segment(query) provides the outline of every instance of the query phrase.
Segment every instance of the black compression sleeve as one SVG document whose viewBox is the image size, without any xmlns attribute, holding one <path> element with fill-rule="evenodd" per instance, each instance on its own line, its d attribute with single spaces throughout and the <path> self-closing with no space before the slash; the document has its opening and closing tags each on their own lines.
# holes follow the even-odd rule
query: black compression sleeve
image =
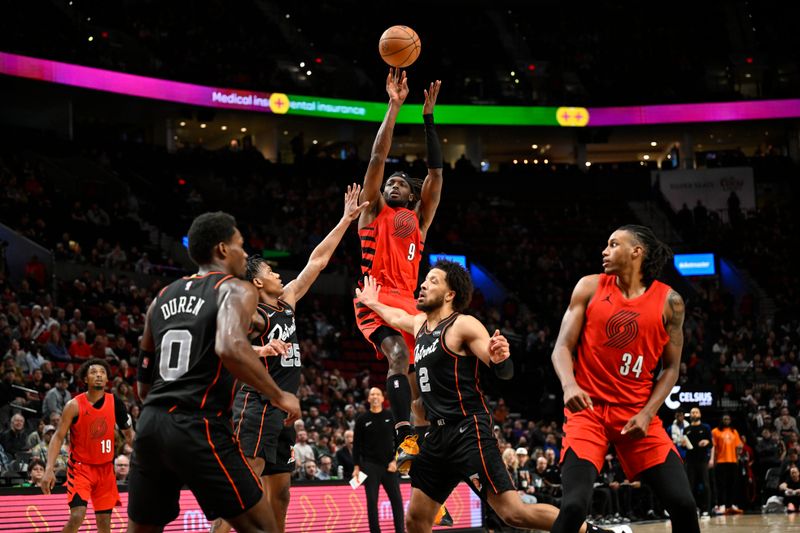
<svg viewBox="0 0 800 533">
<path fill-rule="evenodd" d="M 115 418 L 117 426 L 122 430 L 127 429 L 131 427 L 131 420 L 124 402 L 116 396 L 114 396 L 115 406 Z"/>
<path fill-rule="evenodd" d="M 137 381 L 147 384 L 152 384 L 154 379 L 155 359 L 155 354 L 152 352 L 147 352 L 140 349 L 138 361 Z"/>
<path fill-rule="evenodd" d="M 436 169 L 443 168 L 443 161 L 441 147 L 438 135 L 436 131 L 433 119 L 433 114 L 423 114 L 428 158 L 427 165 L 429 169 Z"/>
<path fill-rule="evenodd" d="M 501 363 L 497 364 L 492 363 L 492 368 L 496 376 L 501 379 L 506 380 L 513 378 L 514 372 L 514 368 L 513 363 L 509 357 Z"/>
</svg>

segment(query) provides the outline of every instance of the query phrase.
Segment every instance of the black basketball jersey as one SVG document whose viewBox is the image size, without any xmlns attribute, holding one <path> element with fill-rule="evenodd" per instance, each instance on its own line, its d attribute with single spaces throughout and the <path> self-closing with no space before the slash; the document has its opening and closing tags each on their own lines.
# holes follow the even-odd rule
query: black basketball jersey
<svg viewBox="0 0 800 533">
<path fill-rule="evenodd" d="M 188 410 L 219 411 L 228 412 L 233 398 L 234 378 L 223 365 L 215 350 L 215 340 L 217 331 L 218 295 L 217 291 L 222 283 L 234 276 L 219 272 L 211 272 L 201 276 L 197 275 L 185 277 L 170 284 L 158 296 L 149 321 L 156 347 L 153 372 L 154 380 L 143 405 L 174 406 Z"/>
<path fill-rule="evenodd" d="M 415 367 L 418 387 L 429 420 L 443 419 L 448 420 L 456 420 L 475 414 L 485 414 L 489 413 L 479 386 L 478 367 L 480 361 L 475 355 L 458 355 L 449 350 L 445 342 L 445 331 L 458 319 L 459 313 L 454 313 L 439 323 L 433 331 L 428 331 L 426 322 L 417 334 L 415 346 Z"/>
<path fill-rule="evenodd" d="M 266 326 L 262 334 L 255 339 L 255 343 L 264 346 L 268 344 L 270 340 L 278 339 L 290 345 L 286 354 L 279 356 L 268 356 L 264 358 L 268 373 L 280 388 L 295 395 L 298 391 L 301 374 L 301 358 L 297 335 L 294 309 L 284 301 L 278 299 L 278 305 L 274 307 L 268 304 L 259 303 L 257 310 L 264 319 Z M 248 385 L 243 385 L 243 390 L 250 392 L 258 392 Z"/>
</svg>

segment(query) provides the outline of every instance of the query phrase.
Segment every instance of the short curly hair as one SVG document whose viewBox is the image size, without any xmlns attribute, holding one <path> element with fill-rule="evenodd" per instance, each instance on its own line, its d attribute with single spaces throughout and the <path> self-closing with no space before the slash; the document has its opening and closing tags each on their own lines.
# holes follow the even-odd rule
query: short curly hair
<svg viewBox="0 0 800 533">
<path fill-rule="evenodd" d="M 85 382 L 90 367 L 94 365 L 98 365 L 104 367 L 107 376 L 110 380 L 111 376 L 111 369 L 109 364 L 106 360 L 98 358 L 91 358 L 82 364 L 79 368 L 76 375 L 81 381 Z"/>
<path fill-rule="evenodd" d="M 236 230 L 236 219 L 231 215 L 221 211 L 204 213 L 195 218 L 188 231 L 189 255 L 192 261 L 199 266 L 209 264 L 213 258 L 213 248 L 222 242 L 229 242 Z"/>
</svg>

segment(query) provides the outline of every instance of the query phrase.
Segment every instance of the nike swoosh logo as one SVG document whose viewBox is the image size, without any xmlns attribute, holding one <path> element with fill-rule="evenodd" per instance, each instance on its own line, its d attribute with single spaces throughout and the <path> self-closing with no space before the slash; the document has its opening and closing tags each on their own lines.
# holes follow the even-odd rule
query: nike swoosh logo
<svg viewBox="0 0 800 533">
<path fill-rule="evenodd" d="M 459 433 L 463 434 L 468 428 L 468 426 L 464 426 L 459 429 Z"/>
<path fill-rule="evenodd" d="M 372 424 L 371 420 L 370 422 L 366 422 L 365 426 L 368 426 Z"/>
<path fill-rule="evenodd" d="M 268 317 L 270 317 L 271 318 L 274 314 L 275 316 L 276 312 L 270 312 L 272 313 L 268 313 Z"/>
</svg>

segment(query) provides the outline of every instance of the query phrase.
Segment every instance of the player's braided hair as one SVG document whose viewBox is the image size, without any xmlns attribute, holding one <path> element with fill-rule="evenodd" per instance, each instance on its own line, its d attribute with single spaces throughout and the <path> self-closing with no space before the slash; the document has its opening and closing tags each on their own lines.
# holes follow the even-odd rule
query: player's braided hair
<svg viewBox="0 0 800 533">
<path fill-rule="evenodd" d="M 645 226 L 631 224 L 622 226 L 617 231 L 628 231 L 634 238 L 644 249 L 644 256 L 642 264 L 642 279 L 644 284 L 648 286 L 659 277 L 663 268 L 672 257 L 673 253 L 667 245 L 659 240 L 651 229 Z"/>
<path fill-rule="evenodd" d="M 189 248 L 189 255 L 193 262 L 199 266 L 209 264 L 213 258 L 213 250 L 220 242 L 228 242 L 234 234 L 236 229 L 236 221 L 234 217 L 222 211 L 204 213 L 195 218 L 188 232 Z"/>
<path fill-rule="evenodd" d="M 438 260 L 432 268 L 438 269 L 444 271 L 446 275 L 445 280 L 449 288 L 455 292 L 455 296 L 453 302 L 453 309 L 458 312 L 462 312 L 469 304 L 471 300 L 473 292 L 473 286 L 471 278 L 468 272 L 459 264 L 455 262 L 447 260 Z"/>
</svg>

